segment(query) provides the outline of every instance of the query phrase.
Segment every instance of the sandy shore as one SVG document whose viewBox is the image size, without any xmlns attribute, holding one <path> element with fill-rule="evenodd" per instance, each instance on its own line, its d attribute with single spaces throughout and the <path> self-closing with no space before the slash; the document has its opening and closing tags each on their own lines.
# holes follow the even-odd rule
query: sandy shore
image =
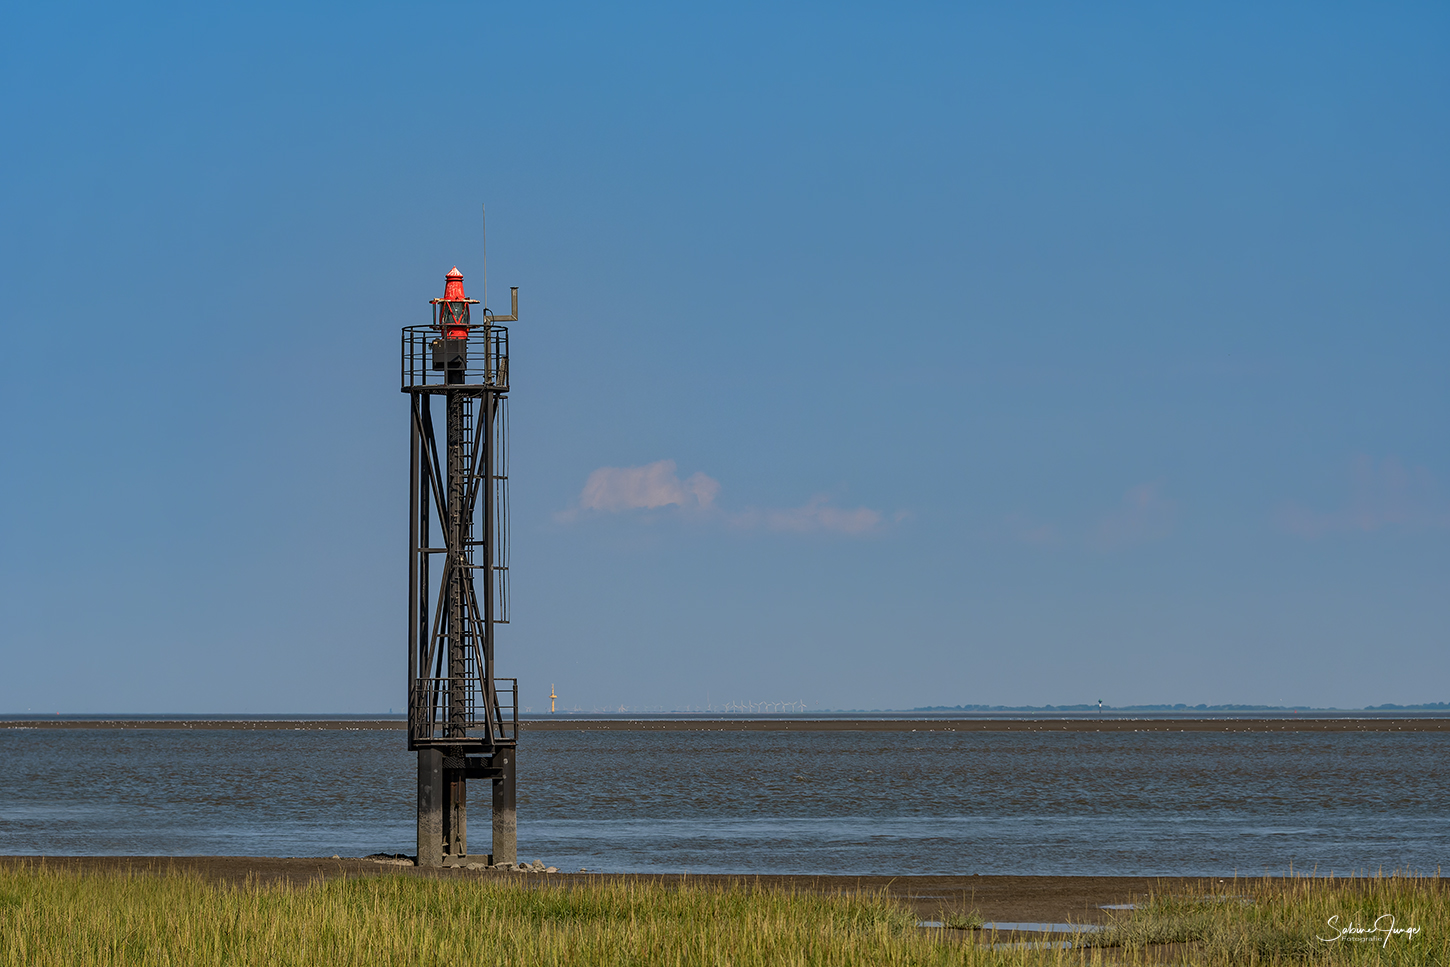
<svg viewBox="0 0 1450 967">
<path fill-rule="evenodd" d="M 1122 718 L 1082 719 L 583 719 L 530 720 L 520 723 L 520 731 L 837 731 L 892 732 L 940 731 L 956 732 L 1450 732 L 1450 718 L 1305 718 L 1126 719 Z M 134 720 L 56 719 L 0 721 L 0 728 L 132 730 L 136 729 L 249 730 L 403 730 L 405 723 L 396 719 L 314 720 L 292 719 L 257 720 L 247 719 L 188 720 L 180 719 Z"/>
<path fill-rule="evenodd" d="M 0 856 L 0 866 L 37 865 L 67 871 L 121 871 L 194 874 L 215 881 L 240 884 L 252 879 L 262 883 L 288 882 L 302 884 L 321 879 L 384 875 L 429 876 L 450 879 L 497 879 L 530 884 L 636 879 L 673 884 L 718 885 L 754 883 L 820 893 L 881 890 L 914 910 L 922 920 L 939 920 L 947 912 L 976 910 L 988 921 L 1059 923 L 1102 923 L 1111 916 L 1102 905 L 1131 902 L 1152 891 L 1185 890 L 1201 894 L 1233 889 L 1231 881 L 1176 877 L 1022 876 L 876 876 L 734 875 L 664 874 L 635 876 L 603 873 L 520 874 L 454 869 L 424 870 L 408 866 L 386 866 L 358 859 L 187 856 L 183 857 L 62 857 Z"/>
</svg>

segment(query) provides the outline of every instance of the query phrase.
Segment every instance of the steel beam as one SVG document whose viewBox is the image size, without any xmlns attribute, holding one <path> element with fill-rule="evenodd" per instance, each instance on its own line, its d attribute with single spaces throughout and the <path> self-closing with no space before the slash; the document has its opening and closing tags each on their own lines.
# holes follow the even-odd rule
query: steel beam
<svg viewBox="0 0 1450 967">
<path fill-rule="evenodd" d="M 406 690 L 407 700 L 406 713 L 409 743 L 412 748 L 416 702 L 415 692 L 417 679 L 418 643 L 420 634 L 418 618 L 419 601 L 416 590 L 419 585 L 419 560 L 426 567 L 427 555 L 419 550 L 428 543 L 428 534 L 419 534 L 420 511 L 419 504 L 420 491 L 419 482 L 420 467 L 419 450 L 421 446 L 417 398 L 412 398 L 411 402 L 410 426 L 409 515 L 408 600 L 408 657 Z"/>
<path fill-rule="evenodd" d="M 443 779 L 446 801 L 443 813 L 444 826 L 442 831 L 443 853 L 445 857 L 462 857 L 467 855 L 467 797 L 466 780 L 463 771 L 444 768 Z"/>
</svg>

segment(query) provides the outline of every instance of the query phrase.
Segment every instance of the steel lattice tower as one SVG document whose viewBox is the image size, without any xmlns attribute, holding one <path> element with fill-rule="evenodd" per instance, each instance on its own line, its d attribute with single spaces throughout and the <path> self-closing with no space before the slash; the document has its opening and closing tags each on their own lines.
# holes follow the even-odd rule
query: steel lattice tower
<svg viewBox="0 0 1450 967">
<path fill-rule="evenodd" d="M 507 433 L 508 331 L 501 323 L 518 319 L 517 287 L 511 290 L 512 312 L 507 317 L 470 309 L 479 301 L 467 298 L 457 267 L 447 273 L 443 298 L 431 300 L 433 323 L 402 329 L 402 390 L 411 400 L 408 635 L 408 749 L 418 751 L 417 865 L 422 866 L 516 863 L 515 761 L 518 729 L 517 680 L 494 677 L 495 626 L 508 621 Z M 492 854 L 469 858 L 467 846 L 467 779 L 492 780 Z M 439 450 L 432 406 L 442 396 L 444 448 Z"/>
</svg>

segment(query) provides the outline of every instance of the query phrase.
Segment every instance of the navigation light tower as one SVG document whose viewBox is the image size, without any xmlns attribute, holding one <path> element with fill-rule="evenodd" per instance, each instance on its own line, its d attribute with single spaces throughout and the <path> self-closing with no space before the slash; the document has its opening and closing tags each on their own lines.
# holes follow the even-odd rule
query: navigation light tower
<svg viewBox="0 0 1450 967">
<path fill-rule="evenodd" d="M 511 289 L 512 313 L 496 316 L 465 295 L 463 277 L 455 266 L 445 277 L 444 296 L 432 300 L 432 323 L 402 329 L 401 388 L 411 402 L 408 630 L 408 748 L 418 753 L 417 802 L 417 862 L 419 866 L 516 863 L 515 775 L 518 726 L 517 681 L 494 676 L 495 627 L 508 621 L 507 421 L 508 330 L 499 323 L 517 320 L 518 288 Z M 492 780 L 492 851 L 488 856 L 469 856 L 467 842 L 467 780 Z M 442 422 L 443 447 L 439 447 L 437 423 Z M 434 411 L 435 402 L 442 403 L 441 421 Z"/>
</svg>

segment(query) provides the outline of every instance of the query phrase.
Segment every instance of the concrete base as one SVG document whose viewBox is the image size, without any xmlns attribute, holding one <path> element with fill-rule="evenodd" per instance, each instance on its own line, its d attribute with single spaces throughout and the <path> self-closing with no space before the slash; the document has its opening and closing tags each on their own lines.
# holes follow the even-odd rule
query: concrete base
<svg viewBox="0 0 1450 967">
<path fill-rule="evenodd" d="M 497 864 L 517 864 L 516 771 L 516 748 L 502 749 L 494 756 L 494 764 L 502 770 L 502 778 L 492 780 L 493 816 L 492 828 L 493 856 Z"/>
<path fill-rule="evenodd" d="M 470 856 L 467 851 L 467 788 L 464 768 L 444 768 L 445 757 L 440 749 L 418 750 L 418 771 L 417 866 L 422 867 L 457 867 L 480 863 L 489 866 L 517 863 L 515 749 L 508 748 L 495 751 L 490 764 L 501 772 L 501 778 L 492 778 L 492 854 Z"/>
<path fill-rule="evenodd" d="M 443 861 L 443 812 L 444 800 L 442 753 L 435 749 L 425 749 L 418 752 L 417 814 L 417 866 L 422 867 L 440 867 Z"/>
<path fill-rule="evenodd" d="M 458 867 L 463 867 L 480 864 L 486 866 L 493 866 L 491 853 L 482 855 L 444 855 L 441 866 L 445 868 Z"/>
</svg>

